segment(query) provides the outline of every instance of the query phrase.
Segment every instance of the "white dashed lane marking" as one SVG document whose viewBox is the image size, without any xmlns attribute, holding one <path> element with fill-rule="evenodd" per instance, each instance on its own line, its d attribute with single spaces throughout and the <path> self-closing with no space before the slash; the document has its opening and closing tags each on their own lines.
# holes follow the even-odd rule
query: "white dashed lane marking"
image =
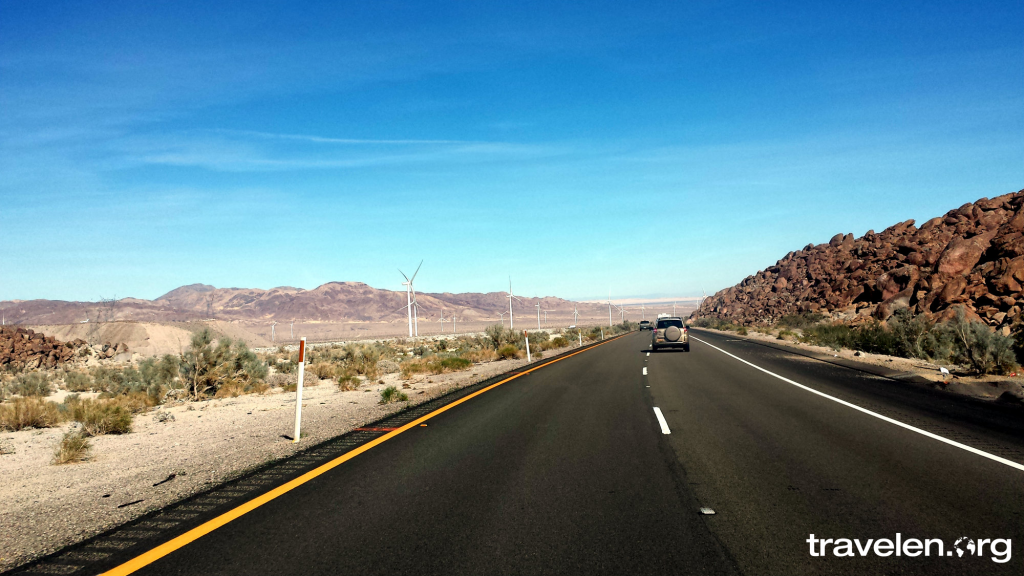
<svg viewBox="0 0 1024 576">
<path fill-rule="evenodd" d="M 653 409 L 660 426 L 663 434 L 670 434 L 671 432 L 665 419 L 661 411 L 658 407 L 654 407 Z"/>
</svg>

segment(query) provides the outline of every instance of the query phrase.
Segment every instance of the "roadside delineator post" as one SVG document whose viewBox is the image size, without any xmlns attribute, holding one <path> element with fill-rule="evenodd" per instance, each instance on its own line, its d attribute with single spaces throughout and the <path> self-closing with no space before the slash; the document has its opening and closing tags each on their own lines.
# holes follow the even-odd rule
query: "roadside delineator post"
<svg viewBox="0 0 1024 576">
<path fill-rule="evenodd" d="M 300 338 L 299 347 L 298 378 L 297 380 L 295 418 L 293 438 L 293 443 L 299 442 L 301 435 L 301 419 L 302 397 L 304 374 L 305 351 L 306 337 Z"/>
<path fill-rule="evenodd" d="M 529 343 L 528 335 L 527 331 L 524 330 L 524 339 L 525 337 L 527 355 L 528 363 L 532 362 Z"/>
<path fill-rule="evenodd" d="M 579 339 L 579 344 L 581 348 L 582 346 L 582 330 L 580 329 L 578 329 Z"/>
<path fill-rule="evenodd" d="M 603 329 L 602 327 L 601 332 L 601 340 L 603 341 L 605 337 L 604 338 Z"/>
</svg>

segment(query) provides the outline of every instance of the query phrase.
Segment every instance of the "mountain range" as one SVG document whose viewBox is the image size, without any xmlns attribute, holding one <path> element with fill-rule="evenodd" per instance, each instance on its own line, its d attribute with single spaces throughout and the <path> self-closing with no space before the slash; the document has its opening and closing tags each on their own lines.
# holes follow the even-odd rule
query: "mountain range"
<svg viewBox="0 0 1024 576">
<path fill-rule="evenodd" d="M 0 301 L 0 308 L 7 323 L 36 325 L 107 321 L 171 322 L 210 319 L 252 321 L 377 322 L 401 319 L 407 316 L 405 292 L 378 289 L 359 282 L 330 282 L 310 290 L 291 287 L 278 287 L 267 290 L 250 288 L 218 288 L 203 284 L 193 284 L 177 288 L 153 300 L 130 298 L 97 302 L 82 302 L 51 300 L 22 300 Z M 446 318 L 456 313 L 460 320 L 471 321 L 499 318 L 499 314 L 508 310 L 508 299 L 504 292 L 485 293 L 419 293 L 415 296 L 420 319 L 437 319 L 443 313 Z M 518 297 L 521 301 L 515 302 L 516 316 L 534 316 L 538 307 L 560 318 L 571 317 L 574 305 L 588 317 L 607 313 L 607 304 L 577 303 L 557 297 L 530 298 Z"/>
</svg>

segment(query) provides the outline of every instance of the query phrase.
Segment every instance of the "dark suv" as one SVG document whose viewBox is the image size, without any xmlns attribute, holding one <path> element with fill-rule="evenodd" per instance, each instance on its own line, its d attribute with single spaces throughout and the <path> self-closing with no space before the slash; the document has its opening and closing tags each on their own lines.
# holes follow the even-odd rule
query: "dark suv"
<svg viewBox="0 0 1024 576">
<path fill-rule="evenodd" d="M 661 348 L 674 347 L 682 348 L 684 351 L 689 352 L 688 331 L 682 319 L 678 317 L 665 317 L 658 319 L 652 335 L 652 343 L 651 348 L 655 351 Z"/>
<path fill-rule="evenodd" d="M 639 323 L 639 329 L 640 331 L 647 330 L 652 330 L 652 326 L 650 322 L 651 321 L 643 320 Z"/>
</svg>

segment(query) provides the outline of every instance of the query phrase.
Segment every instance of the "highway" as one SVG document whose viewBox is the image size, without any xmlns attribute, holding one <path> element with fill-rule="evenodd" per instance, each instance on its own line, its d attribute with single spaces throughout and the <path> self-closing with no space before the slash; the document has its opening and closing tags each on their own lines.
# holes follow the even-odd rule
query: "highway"
<svg viewBox="0 0 1024 576">
<path fill-rule="evenodd" d="M 720 334 L 693 330 L 691 351 L 648 351 L 649 332 L 630 334 L 505 382 L 403 431 L 199 537 L 110 572 L 153 574 L 1021 574 L 1024 563 L 1024 410 L 956 400 L 880 377 Z M 1011 551 L 982 542 L 982 555 L 928 555 L 878 555 L 868 543 L 864 556 L 811 555 L 810 535 L 823 539 L 942 539 L 948 554 L 957 538 L 1011 540 Z"/>
</svg>

